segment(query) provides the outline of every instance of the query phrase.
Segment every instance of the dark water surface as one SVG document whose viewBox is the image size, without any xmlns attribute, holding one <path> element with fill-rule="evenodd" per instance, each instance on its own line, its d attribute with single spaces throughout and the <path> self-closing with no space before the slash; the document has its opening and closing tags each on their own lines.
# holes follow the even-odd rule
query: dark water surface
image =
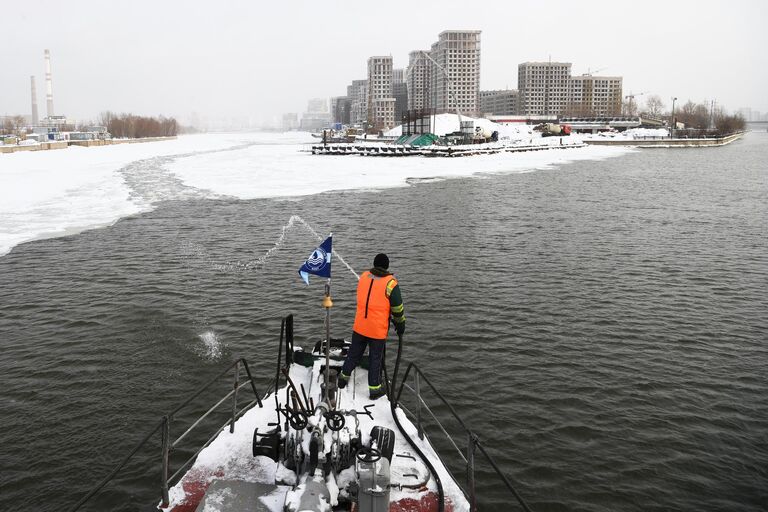
<svg viewBox="0 0 768 512">
<path fill-rule="evenodd" d="M 291 215 L 300 215 L 320 232 L 334 231 L 335 248 L 359 271 L 377 251 L 387 251 L 402 285 L 408 321 L 404 359 L 415 360 L 453 403 L 535 511 L 694 510 L 767 510 L 768 500 L 768 134 L 754 132 L 741 141 L 719 149 L 639 151 L 605 161 L 585 161 L 531 173 L 448 180 L 377 192 L 343 192 L 292 200 L 194 200 L 163 203 L 153 212 L 123 220 L 108 228 L 20 245 L 0 262 L 0 510 L 64 511 L 101 478 L 164 414 L 239 355 L 251 360 L 263 389 L 272 377 L 281 315 L 294 311 L 300 340 L 315 340 L 322 334 L 321 282 L 305 288 L 295 272 L 316 241 L 302 228 L 288 229 L 284 244 L 262 265 L 245 266 L 271 249 Z M 159 495 L 159 440 L 153 440 L 124 475 L 106 488 L 90 510 L 149 510 Z M 334 336 L 348 336 L 353 312 L 355 277 L 338 263 L 334 270 Z M 510 498 L 482 463 L 478 475 L 482 510 L 510 510 Z M 201 432 L 177 457 L 180 461 L 206 439 Z M 461 472 L 458 455 L 436 440 L 455 469 Z M 202 406 L 179 419 L 188 420 L 206 408 Z"/>
</svg>

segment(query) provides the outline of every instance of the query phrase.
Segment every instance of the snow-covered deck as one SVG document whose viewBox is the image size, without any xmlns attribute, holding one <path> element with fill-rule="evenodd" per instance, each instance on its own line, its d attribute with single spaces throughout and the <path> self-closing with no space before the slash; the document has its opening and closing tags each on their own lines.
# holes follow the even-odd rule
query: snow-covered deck
<svg viewBox="0 0 768 512">
<path fill-rule="evenodd" d="M 239 510 L 231 507 L 237 497 L 232 494 L 254 492 L 252 488 L 267 489 L 268 494 L 258 497 L 258 510 L 282 511 L 286 499 L 291 500 L 290 489 L 298 483 L 296 473 L 268 457 L 252 455 L 252 443 L 255 429 L 265 432 L 275 427 L 267 424 L 276 422 L 275 397 L 273 393 L 263 400 L 263 408 L 253 407 L 236 422 L 234 434 L 226 429 L 207 447 L 201 452 L 189 470 L 171 490 L 169 506 L 162 510 L 177 512 Z M 395 443 L 391 466 L 390 511 L 396 512 L 437 510 L 437 486 L 426 467 L 396 427 L 388 398 L 384 396 L 375 401 L 368 399 L 367 370 L 360 368 L 354 371 L 349 385 L 339 393 L 335 410 L 363 412 L 366 405 L 374 419 L 364 414 L 346 415 L 347 426 L 352 430 L 357 419 L 363 445 L 369 445 L 371 429 L 376 425 L 388 428 L 395 432 Z M 469 505 L 463 493 L 445 468 L 426 437 L 420 441 L 415 427 L 398 407 L 397 414 L 401 424 L 439 473 L 445 496 L 445 510 L 458 512 L 469 511 Z M 311 368 L 293 364 L 290 369 L 290 378 L 297 387 L 305 386 L 308 397 L 316 404 L 321 402 L 321 367 L 325 360 L 316 360 Z M 355 480 L 355 463 L 335 476 L 330 474 L 325 481 L 330 493 L 330 505 L 334 506 L 345 497 L 347 484 Z M 281 407 L 285 406 L 286 386 L 277 392 Z M 326 430 L 323 446 L 331 446 L 333 432 Z M 310 435 L 304 435 L 302 442 L 305 454 L 309 453 Z M 265 484 L 273 487 L 252 486 L 247 492 L 241 483 Z M 202 504 L 206 491 L 214 481 L 218 481 Z"/>
</svg>

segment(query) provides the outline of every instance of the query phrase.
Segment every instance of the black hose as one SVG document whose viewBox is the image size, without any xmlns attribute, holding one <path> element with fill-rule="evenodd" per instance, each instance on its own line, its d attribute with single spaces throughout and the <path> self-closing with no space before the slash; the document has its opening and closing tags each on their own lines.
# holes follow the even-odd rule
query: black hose
<svg viewBox="0 0 768 512">
<path fill-rule="evenodd" d="M 396 413 L 397 403 L 393 399 L 395 394 L 397 374 L 398 374 L 402 350 L 402 335 L 398 334 L 398 347 L 395 366 L 390 387 L 390 403 L 392 416 L 395 423 L 401 433 L 408 443 L 417 453 L 421 458 L 429 470 L 435 480 L 438 490 L 438 512 L 444 512 L 444 492 L 441 480 L 439 475 L 430 461 L 408 435 L 400 423 Z M 382 358 L 383 365 L 386 373 L 386 367 L 384 358 Z"/>
</svg>

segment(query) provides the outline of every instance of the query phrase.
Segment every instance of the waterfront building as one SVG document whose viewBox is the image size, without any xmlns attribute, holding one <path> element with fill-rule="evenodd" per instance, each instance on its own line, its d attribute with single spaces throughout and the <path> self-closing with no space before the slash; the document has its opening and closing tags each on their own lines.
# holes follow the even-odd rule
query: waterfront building
<svg viewBox="0 0 768 512">
<path fill-rule="evenodd" d="M 367 100 L 368 80 L 353 80 L 351 84 L 347 88 L 347 96 L 350 102 L 350 124 L 363 126 L 367 121 Z"/>
<path fill-rule="evenodd" d="M 518 65 L 518 113 L 522 115 L 558 115 L 564 112 L 568 104 L 569 81 L 571 77 L 571 63 L 561 62 L 525 62 Z"/>
<path fill-rule="evenodd" d="M 763 114 L 759 111 L 753 109 L 749 107 L 743 107 L 738 109 L 737 113 L 743 117 L 745 121 L 750 122 L 755 122 L 768 121 L 768 114 Z"/>
<path fill-rule="evenodd" d="M 285 131 L 290 131 L 295 130 L 299 128 L 299 121 L 297 113 L 285 113 L 282 117 L 282 129 Z"/>
<path fill-rule="evenodd" d="M 328 108 L 328 101 L 324 98 L 317 98 L 309 100 L 307 110 L 302 116 L 300 125 L 301 130 L 308 131 L 315 131 L 324 129 L 328 127 L 330 123 L 330 114 Z"/>
<path fill-rule="evenodd" d="M 399 124 L 408 108 L 408 103 L 407 84 L 405 80 L 405 70 L 401 68 L 402 69 L 393 69 L 393 96 L 395 99 L 395 124 Z"/>
<path fill-rule="evenodd" d="M 517 114 L 518 90 L 489 90 L 487 91 L 480 91 L 480 113 L 484 115 L 513 115 Z"/>
<path fill-rule="evenodd" d="M 622 100 L 622 77 L 593 76 L 588 74 L 575 77 L 571 77 L 568 82 L 568 100 L 564 113 L 571 116 L 609 116 L 621 114 Z"/>
<path fill-rule="evenodd" d="M 333 123 L 340 123 L 345 125 L 350 123 L 350 102 L 348 96 L 340 96 L 338 97 L 332 97 L 330 101 L 330 110 L 331 118 Z"/>
<path fill-rule="evenodd" d="M 373 56 L 368 59 L 368 105 L 367 128 L 376 131 L 388 130 L 395 126 L 395 99 L 393 95 L 393 65 L 392 56 Z"/>
<path fill-rule="evenodd" d="M 429 108 L 431 104 L 429 95 L 430 87 L 430 62 L 423 56 L 424 51 L 413 51 L 409 53 L 409 63 L 406 72 L 406 79 L 408 99 L 408 110 L 415 110 Z"/>
<path fill-rule="evenodd" d="M 431 63 L 430 70 L 431 77 L 429 94 L 433 99 L 433 106 L 438 113 L 445 112 L 455 112 L 457 107 L 462 114 L 471 115 L 477 115 L 480 109 L 479 93 L 480 89 L 480 40 L 481 30 L 450 30 L 439 33 L 437 42 L 433 44 L 429 53 L 437 66 Z"/>
<path fill-rule="evenodd" d="M 68 120 L 66 116 L 60 115 L 53 116 L 48 116 L 39 121 L 40 126 L 48 128 L 56 128 L 59 130 L 64 130 L 67 126 L 72 126 L 75 124 Z"/>
</svg>

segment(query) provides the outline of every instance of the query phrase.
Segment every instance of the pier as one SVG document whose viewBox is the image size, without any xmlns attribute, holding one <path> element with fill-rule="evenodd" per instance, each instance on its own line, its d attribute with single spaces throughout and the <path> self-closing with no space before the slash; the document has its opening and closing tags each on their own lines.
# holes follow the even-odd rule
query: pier
<svg viewBox="0 0 768 512">
<path fill-rule="evenodd" d="M 379 145 L 346 143 L 313 145 L 311 151 L 313 155 L 347 155 L 393 157 L 419 156 L 428 157 L 459 157 L 489 154 L 522 152 L 580 148 L 587 146 L 583 142 L 554 145 L 533 144 L 519 145 L 481 144 L 467 145 L 443 146 L 434 145 L 422 147 L 418 146 L 386 144 Z"/>
<path fill-rule="evenodd" d="M 709 147 L 717 147 L 727 145 L 743 136 L 745 132 L 739 132 L 733 134 L 721 137 L 699 138 L 669 138 L 665 137 L 634 139 L 590 139 L 584 141 L 589 145 L 614 146 L 630 146 L 644 148 L 661 148 L 684 147 L 692 148 Z"/>
</svg>

